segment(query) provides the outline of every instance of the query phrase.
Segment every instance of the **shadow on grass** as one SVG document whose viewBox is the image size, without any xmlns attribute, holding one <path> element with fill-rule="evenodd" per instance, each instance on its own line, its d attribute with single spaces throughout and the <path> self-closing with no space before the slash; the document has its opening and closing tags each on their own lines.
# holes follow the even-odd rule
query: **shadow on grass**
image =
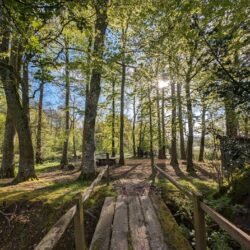
<svg viewBox="0 0 250 250">
<path fill-rule="evenodd" d="M 27 189 L 15 191 L 11 190 L 3 190 L 0 194 L 0 202 L 2 202 L 7 201 L 5 202 L 15 201 L 23 199 L 26 199 L 30 201 L 36 201 L 40 200 L 55 206 L 58 205 L 62 204 L 72 199 L 78 193 L 85 190 L 90 184 L 90 182 L 88 181 L 76 180 L 76 181 L 65 183 L 58 183 L 58 182 L 47 184 L 43 187 L 32 190 L 27 190 Z"/>
</svg>

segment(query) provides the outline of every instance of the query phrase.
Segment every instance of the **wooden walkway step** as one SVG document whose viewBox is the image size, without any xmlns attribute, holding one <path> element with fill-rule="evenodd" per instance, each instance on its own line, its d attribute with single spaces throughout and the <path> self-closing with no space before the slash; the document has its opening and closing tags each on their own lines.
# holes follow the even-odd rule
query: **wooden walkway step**
<svg viewBox="0 0 250 250">
<path fill-rule="evenodd" d="M 117 199 L 109 197 L 106 198 L 101 212 L 100 218 L 95 231 L 90 248 L 92 250 L 126 250 L 130 249 L 137 250 L 168 250 L 162 231 L 161 226 L 150 199 L 148 196 L 118 196 Z"/>
</svg>

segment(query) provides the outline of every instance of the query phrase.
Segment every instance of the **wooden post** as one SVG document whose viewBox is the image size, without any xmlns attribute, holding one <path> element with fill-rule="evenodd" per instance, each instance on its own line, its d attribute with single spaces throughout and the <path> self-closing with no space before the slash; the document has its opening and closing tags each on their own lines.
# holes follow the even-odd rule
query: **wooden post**
<svg viewBox="0 0 250 250">
<path fill-rule="evenodd" d="M 194 215 L 194 224 L 195 232 L 196 250 L 206 250 L 206 239 L 205 220 L 205 215 L 200 205 L 200 201 L 202 200 L 202 195 L 200 194 L 193 193 Z"/>
<path fill-rule="evenodd" d="M 79 192 L 79 197 L 78 201 L 76 215 L 75 213 L 74 220 L 74 226 L 75 244 L 76 250 L 85 250 L 87 249 L 86 244 L 84 230 L 84 219 L 83 206 L 81 194 Z"/>
<path fill-rule="evenodd" d="M 110 181 L 109 170 L 110 166 L 109 161 L 109 153 L 106 153 L 107 165 L 108 165 L 107 172 L 107 184 L 109 187 Z"/>
</svg>

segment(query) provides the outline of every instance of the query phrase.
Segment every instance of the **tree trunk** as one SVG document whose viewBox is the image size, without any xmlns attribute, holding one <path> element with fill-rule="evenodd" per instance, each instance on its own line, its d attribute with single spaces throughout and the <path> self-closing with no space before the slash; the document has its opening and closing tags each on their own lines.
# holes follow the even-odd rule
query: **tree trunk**
<svg viewBox="0 0 250 250">
<path fill-rule="evenodd" d="M 247 131 L 249 131 L 248 126 L 248 121 L 249 119 L 247 115 L 244 119 L 244 135 L 247 139 L 248 137 L 249 132 Z"/>
<path fill-rule="evenodd" d="M 15 180 L 15 182 L 25 181 L 31 178 L 36 178 L 34 168 L 34 155 L 30 130 L 29 123 L 28 115 L 25 111 L 20 101 L 20 97 L 17 90 L 15 82 L 17 75 L 17 73 L 13 67 L 6 67 L 8 64 L 8 58 L 0 58 L 0 76 L 2 80 L 8 108 L 19 138 L 19 149 L 20 153 L 18 174 Z M 8 32 L 3 28 L 0 35 L 3 36 L 2 42 L 0 46 L 0 53 L 7 53 L 8 49 L 9 41 L 9 37 Z M 4 16 L 2 12 L 2 8 L 0 8 L 0 26 L 4 28 L 3 21 Z M 9 81 L 6 80 L 8 76 Z"/>
<path fill-rule="evenodd" d="M 184 139 L 183 121 L 182 109 L 181 90 L 181 86 L 178 82 L 177 84 L 177 92 L 178 110 L 178 114 L 179 126 L 180 144 L 180 157 L 182 160 L 186 160 L 185 144 Z"/>
<path fill-rule="evenodd" d="M 229 92 L 227 94 L 227 99 L 225 99 L 225 108 L 226 126 L 226 135 L 230 137 L 236 137 L 238 133 L 238 118 L 233 105 L 233 97 L 232 99 L 233 94 Z"/>
<path fill-rule="evenodd" d="M 94 157 L 95 149 L 95 126 L 96 120 L 97 108 L 101 87 L 100 85 L 101 81 L 102 64 L 98 64 L 96 63 L 93 67 L 89 87 L 89 92 L 87 96 L 86 96 L 84 134 L 84 142 L 83 140 L 84 153 L 82 169 L 82 174 L 91 175 L 95 173 L 95 161 Z M 107 26 L 107 7 L 108 1 L 98 0 L 95 3 L 96 18 L 95 31 L 94 46 L 93 51 L 93 55 L 97 60 L 97 62 L 101 61 L 103 56 L 104 46 L 105 33 Z"/>
<path fill-rule="evenodd" d="M 29 102 L 29 78 L 28 67 L 30 58 L 27 54 L 26 57 L 23 63 L 23 80 L 21 81 L 22 93 L 22 105 L 25 112 L 27 115 L 29 123 L 30 121 L 30 117 Z"/>
<path fill-rule="evenodd" d="M 116 153 L 115 144 L 115 81 L 113 81 L 112 84 L 112 151 L 111 156 L 114 157 L 115 157 Z"/>
<path fill-rule="evenodd" d="M 44 87 L 43 72 L 42 70 L 42 77 L 40 85 L 40 92 L 38 108 L 38 120 L 37 127 L 36 144 L 36 162 L 37 164 L 41 164 L 42 162 L 42 123 L 43 105 Z"/>
<path fill-rule="evenodd" d="M 66 90 L 65 97 L 65 133 L 64 138 L 63 151 L 60 165 L 62 169 L 63 168 L 68 165 L 68 145 L 70 126 L 70 114 L 69 110 L 70 88 L 69 69 L 69 58 L 68 45 L 67 38 L 65 38 L 65 86 Z"/>
<path fill-rule="evenodd" d="M 3 145 L 2 150 L 2 161 L 0 175 L 1 178 L 13 178 L 14 176 L 14 145 L 15 129 L 10 113 L 9 109 L 7 107 L 7 112 L 5 124 L 5 129 Z M 12 66 L 19 74 L 18 59 L 18 40 L 13 38 L 12 43 L 11 52 L 9 62 L 10 66 Z M 6 79 L 3 81 L 9 81 L 12 79 L 9 79 L 6 74 Z M 14 81 L 17 88 L 18 84 L 16 80 Z"/>
<path fill-rule="evenodd" d="M 171 94 L 172 114 L 171 131 L 171 158 L 170 163 L 173 167 L 178 166 L 177 152 L 176 137 L 176 101 L 175 88 L 175 84 L 173 81 L 171 84 Z"/>
<path fill-rule="evenodd" d="M 75 112 L 75 102 L 73 105 L 73 114 L 72 123 L 73 139 L 73 155 L 74 159 L 77 159 L 76 145 L 75 130 L 76 115 Z"/>
<path fill-rule="evenodd" d="M 15 128 L 12 121 L 9 110 L 7 108 L 7 112 L 5 124 L 5 129 L 3 145 L 2 150 L 2 160 L 0 176 L 2 178 L 13 178 L 14 176 L 14 142 L 15 132 Z"/>
<path fill-rule="evenodd" d="M 156 97 L 157 113 L 157 121 L 158 143 L 158 159 L 165 159 L 165 156 L 163 150 L 162 136 L 161 125 L 160 106 L 159 99 L 160 99 L 158 86 L 156 89 L 157 94 L 156 92 Z"/>
<path fill-rule="evenodd" d="M 91 53 L 92 43 L 93 41 L 92 36 L 90 36 L 88 42 L 88 48 L 87 59 L 87 63 L 88 67 L 86 71 L 86 82 L 85 99 L 86 97 L 85 104 L 85 114 L 83 126 L 82 144 L 82 163 L 81 161 L 82 174 L 83 174 L 85 158 L 85 137 L 87 125 L 86 124 L 86 115 L 87 101 L 86 101 L 88 96 L 89 96 L 90 81 L 91 77 L 91 66 L 90 68 L 91 60 Z"/>
<path fill-rule="evenodd" d="M 151 95 L 150 91 L 151 92 L 149 87 L 148 86 L 148 91 L 149 107 L 149 119 L 150 125 L 149 123 L 150 129 L 150 157 L 151 163 L 152 177 L 154 177 L 154 172 L 155 174 L 154 167 L 154 159 L 153 142 L 153 132 L 152 115 L 152 106 Z"/>
<path fill-rule="evenodd" d="M 162 154 L 163 158 L 161 159 L 166 159 L 166 143 L 165 126 L 165 91 L 163 87 L 162 90 L 162 102 L 161 113 L 161 117 L 162 133 Z"/>
<path fill-rule="evenodd" d="M 132 132 L 133 148 L 133 157 L 136 158 L 136 145 L 135 132 L 136 116 L 136 98 L 134 94 L 133 101 L 133 119 Z"/>
<path fill-rule="evenodd" d="M 124 100 L 125 90 L 126 72 L 126 66 L 123 57 L 122 68 L 122 75 L 121 92 L 121 98 L 120 115 L 120 152 L 119 150 L 120 156 L 119 161 L 119 165 L 121 165 L 121 166 L 125 164 L 124 155 Z"/>
<path fill-rule="evenodd" d="M 144 132 L 142 132 L 143 126 L 143 108 L 142 110 L 143 102 L 142 104 L 143 100 L 142 87 L 141 85 L 140 91 L 141 89 L 140 98 L 140 118 L 139 133 L 139 140 L 137 152 L 137 156 L 140 158 L 144 157 L 143 156 L 142 143 L 143 137 L 142 133 Z"/>
<path fill-rule="evenodd" d="M 201 123 L 202 128 L 201 135 L 200 148 L 199 157 L 199 161 L 202 162 L 204 161 L 204 157 L 205 141 L 205 134 L 206 130 L 205 128 L 206 124 L 205 126 L 206 109 L 205 105 L 203 102 L 202 113 L 202 125 Z"/>
<path fill-rule="evenodd" d="M 190 80 L 187 76 L 185 87 L 186 96 L 187 108 L 188 127 L 188 132 L 187 151 L 187 171 L 190 172 L 194 172 L 193 161 L 193 121 L 192 104 L 190 90 Z"/>
</svg>

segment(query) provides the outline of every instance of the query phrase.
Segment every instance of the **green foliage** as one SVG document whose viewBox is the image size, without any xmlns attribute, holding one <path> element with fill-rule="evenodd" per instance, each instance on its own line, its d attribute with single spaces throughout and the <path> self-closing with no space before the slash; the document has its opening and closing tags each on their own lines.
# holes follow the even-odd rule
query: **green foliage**
<svg viewBox="0 0 250 250">
<path fill-rule="evenodd" d="M 250 181 L 250 167 L 246 167 L 246 168 L 239 172 L 235 174 L 235 175 L 233 178 L 230 189 L 229 194 L 233 201 L 234 202 L 238 203 L 242 203 L 248 197 L 250 197 L 249 185 Z"/>
</svg>

